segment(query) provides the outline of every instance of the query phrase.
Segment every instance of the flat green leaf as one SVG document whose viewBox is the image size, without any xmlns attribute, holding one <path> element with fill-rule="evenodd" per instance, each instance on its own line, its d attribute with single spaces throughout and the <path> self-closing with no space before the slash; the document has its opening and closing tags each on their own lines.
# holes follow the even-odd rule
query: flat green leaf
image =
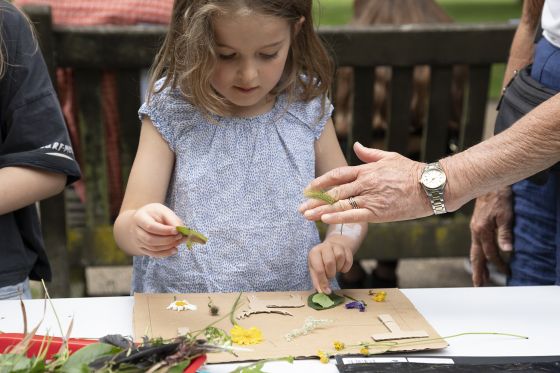
<svg viewBox="0 0 560 373">
<path fill-rule="evenodd" d="M 206 236 L 205 236 L 201 233 L 193 229 L 183 226 L 176 226 L 176 230 L 184 236 L 187 237 L 186 245 L 188 249 L 192 249 L 192 246 L 194 243 L 205 244 L 208 240 Z"/>
<path fill-rule="evenodd" d="M 118 352 L 123 351 L 119 348 L 105 343 L 95 343 L 84 347 L 71 354 L 68 359 L 59 371 L 66 373 L 78 373 L 89 372 L 88 364 L 98 358 L 107 355 L 117 354 Z"/>
<path fill-rule="evenodd" d="M 343 303 L 344 303 L 345 298 L 334 293 L 327 295 L 323 293 L 319 293 L 315 292 L 317 293 L 311 294 L 308 298 L 308 306 L 316 310 L 323 310 L 335 307 Z"/>
<path fill-rule="evenodd" d="M 33 364 L 33 360 L 23 355 L 19 354 L 0 354 L 0 373 L 9 372 L 29 372 Z"/>
<path fill-rule="evenodd" d="M 317 293 L 313 295 L 312 299 L 313 303 L 320 305 L 323 308 L 329 308 L 334 305 L 334 301 L 331 300 L 327 294 L 321 293 Z"/>
<path fill-rule="evenodd" d="M 191 363 L 191 359 L 187 359 L 169 368 L 168 373 L 182 373 Z"/>
</svg>

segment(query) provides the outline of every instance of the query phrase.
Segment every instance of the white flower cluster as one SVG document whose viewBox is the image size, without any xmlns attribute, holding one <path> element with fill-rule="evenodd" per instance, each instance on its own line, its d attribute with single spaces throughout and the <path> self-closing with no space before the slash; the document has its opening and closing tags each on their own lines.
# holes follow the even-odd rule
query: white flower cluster
<svg viewBox="0 0 560 373">
<path fill-rule="evenodd" d="M 284 336 L 289 343 L 299 336 L 306 335 L 313 330 L 317 328 L 333 322 L 333 320 L 327 319 L 315 319 L 312 317 L 308 317 L 305 321 L 303 327 L 299 329 L 294 329 L 288 333 Z"/>
</svg>

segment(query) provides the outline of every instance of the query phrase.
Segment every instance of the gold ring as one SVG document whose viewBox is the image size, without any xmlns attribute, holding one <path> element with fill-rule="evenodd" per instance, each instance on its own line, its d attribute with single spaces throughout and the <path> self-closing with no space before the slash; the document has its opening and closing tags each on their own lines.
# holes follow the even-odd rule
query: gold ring
<svg viewBox="0 0 560 373">
<path fill-rule="evenodd" d="M 354 209 L 359 209 L 359 207 L 357 203 L 354 199 L 353 197 L 349 197 L 348 200 L 349 203 L 353 210 Z"/>
</svg>

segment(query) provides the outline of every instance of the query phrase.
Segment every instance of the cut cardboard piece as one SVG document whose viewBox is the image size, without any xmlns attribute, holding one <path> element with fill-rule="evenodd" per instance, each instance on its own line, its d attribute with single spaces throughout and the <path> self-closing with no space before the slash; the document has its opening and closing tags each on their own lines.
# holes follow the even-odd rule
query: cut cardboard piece
<svg viewBox="0 0 560 373">
<path fill-rule="evenodd" d="M 245 361 L 292 356 L 297 358 L 316 357 L 319 350 L 342 354 L 356 354 L 360 350 L 348 348 L 338 352 L 334 351 L 333 341 L 340 341 L 347 345 L 356 345 L 362 342 L 373 343 L 372 334 L 387 333 L 387 327 L 379 320 L 378 315 L 389 314 L 402 330 L 424 330 L 428 335 L 428 340 L 417 339 L 394 340 L 395 345 L 382 349 L 389 352 L 430 350 L 446 348 L 448 344 L 437 333 L 414 307 L 404 294 L 397 289 L 385 289 L 387 296 L 385 302 L 374 302 L 368 294 L 368 289 L 346 290 L 335 291 L 339 294 L 345 294 L 355 299 L 364 300 L 367 305 L 365 312 L 356 312 L 341 305 L 331 309 L 318 311 L 308 307 L 288 308 L 293 317 L 274 314 L 257 314 L 237 322 L 244 328 L 257 327 L 262 331 L 264 339 L 262 343 L 245 347 L 253 351 L 236 351 L 237 357 L 228 353 L 208 353 L 208 362 L 212 363 Z M 135 293 L 134 298 L 134 337 L 137 341 L 145 335 L 152 338 L 159 337 L 167 339 L 176 337 L 178 328 L 187 327 L 192 331 L 200 330 L 217 320 L 202 307 L 195 311 L 181 312 L 166 310 L 167 306 L 175 297 L 188 299 L 190 303 L 197 305 L 207 304 L 209 295 L 220 310 L 223 317 L 230 311 L 239 293 L 209 294 L 147 294 Z M 262 300 L 275 300 L 293 295 L 298 295 L 305 299 L 313 292 L 264 292 L 260 293 L 243 293 L 238 310 L 248 307 L 247 296 L 253 295 Z M 318 319 L 329 319 L 333 322 L 316 329 L 289 342 L 284 336 L 291 331 L 301 328 L 308 316 Z M 213 326 L 229 332 L 232 326 L 228 316 Z M 371 354 L 378 351 L 374 348 L 370 348 Z"/>
<path fill-rule="evenodd" d="M 290 316 L 294 315 L 287 311 L 280 310 L 279 308 L 297 308 L 305 306 L 300 295 L 296 295 L 292 294 L 288 297 L 273 299 L 261 299 L 254 294 L 246 296 L 249 302 L 248 308 L 236 314 L 236 319 L 240 320 L 255 314 L 264 313 L 273 313 Z"/>
<path fill-rule="evenodd" d="M 381 333 L 372 335 L 372 338 L 376 341 L 396 340 L 400 339 L 419 338 L 426 338 L 430 336 L 423 330 L 403 331 L 390 315 L 386 314 L 382 314 L 378 315 L 378 319 L 389 329 L 390 333 Z"/>
</svg>

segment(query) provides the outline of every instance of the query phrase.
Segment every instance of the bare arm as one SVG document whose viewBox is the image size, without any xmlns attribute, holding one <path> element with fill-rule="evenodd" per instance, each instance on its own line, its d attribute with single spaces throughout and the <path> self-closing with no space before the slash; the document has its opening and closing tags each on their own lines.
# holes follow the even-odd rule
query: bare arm
<svg viewBox="0 0 560 373">
<path fill-rule="evenodd" d="M 533 55 L 533 43 L 538 25 L 540 21 L 540 16 L 543 8 L 544 0 L 525 0 L 523 3 L 522 15 L 511 45 L 510 52 L 507 64 L 506 71 L 504 75 L 503 86 L 505 87 L 512 77 L 514 72 L 531 63 Z"/>
<path fill-rule="evenodd" d="M 165 198 L 174 164 L 174 155 L 149 119 L 144 119 L 142 127 L 138 149 L 130 174 L 120 213 L 114 225 L 114 235 L 119 248 L 131 255 L 169 256 L 176 252 L 175 248 L 180 242 L 182 237 L 174 228 L 178 225 L 182 225 L 181 220 L 170 210 L 163 205 Z"/>
<path fill-rule="evenodd" d="M 470 200 L 483 194 L 511 184 L 523 179 L 551 166 L 560 160 L 560 95 L 559 93 L 527 114 L 507 130 L 462 152 L 441 161 L 442 166 L 448 174 L 449 181 L 445 196 L 451 212 Z"/>
<path fill-rule="evenodd" d="M 36 168 L 26 167 L 7 167 L 0 169 L 0 215 L 16 210 L 57 194 L 63 190 L 67 179 L 66 175 L 51 172 L 47 172 Z"/>
</svg>

